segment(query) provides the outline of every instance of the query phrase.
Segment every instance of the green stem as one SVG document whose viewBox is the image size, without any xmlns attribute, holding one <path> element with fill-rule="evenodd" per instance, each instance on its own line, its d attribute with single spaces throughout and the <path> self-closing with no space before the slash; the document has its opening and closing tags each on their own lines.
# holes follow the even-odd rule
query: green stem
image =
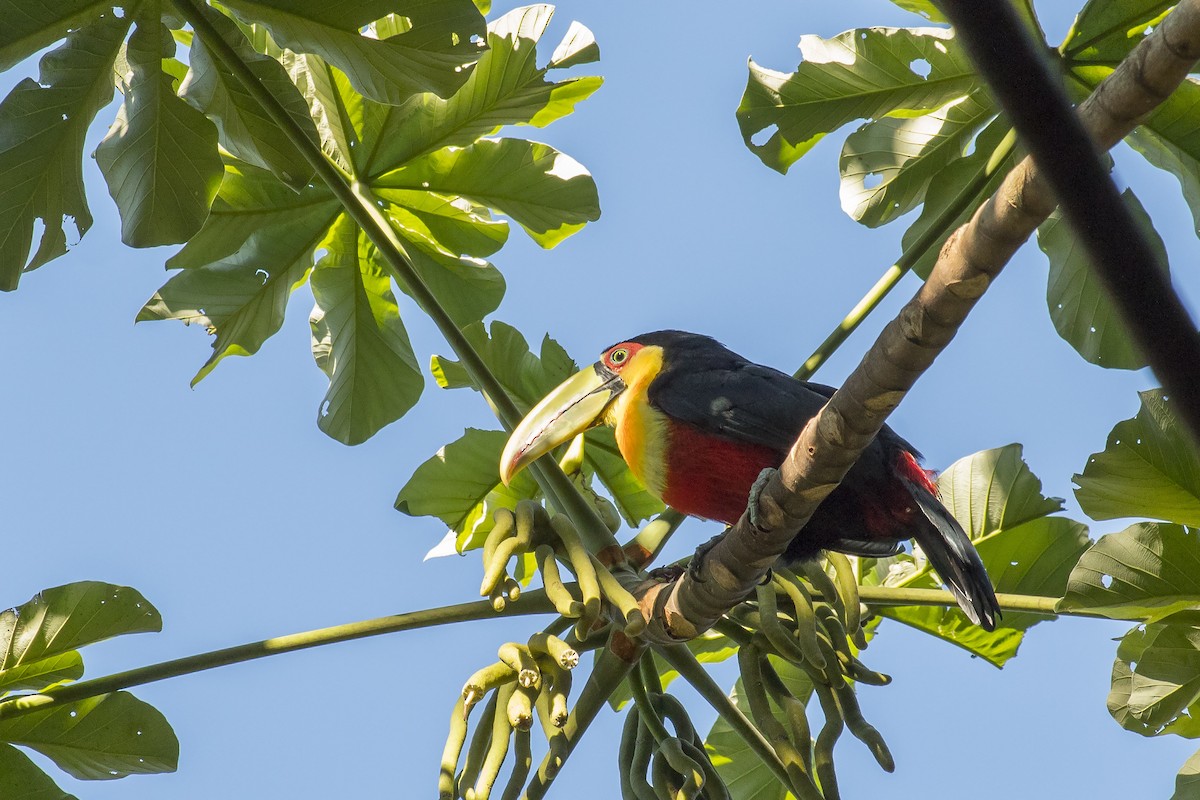
<svg viewBox="0 0 1200 800">
<path fill-rule="evenodd" d="M 654 562 L 667 542 L 687 517 L 673 508 L 667 508 L 664 512 L 648 523 L 628 542 L 623 547 L 627 557 L 636 562 L 636 566 L 641 569 Z"/>
<path fill-rule="evenodd" d="M 934 606 L 957 607 L 957 602 L 951 593 L 945 590 L 912 588 L 896 588 L 876 586 L 859 586 L 860 600 L 868 605 L 879 606 Z M 1065 615 L 1098 618 L 1108 618 L 1104 614 L 1085 609 L 1071 610 L 1057 610 L 1061 598 L 1031 595 L 998 593 L 997 599 L 1002 611 L 1034 613 L 1055 616 Z"/>
<path fill-rule="evenodd" d="M 645 726 L 656 743 L 661 746 L 663 742 L 671 736 L 658 712 L 653 706 L 642 675 L 639 669 L 632 669 L 629 673 L 627 678 L 635 702 L 640 713 L 641 724 Z M 652 656 L 648 649 L 642 656 L 641 663 Z"/>
<path fill-rule="evenodd" d="M 941 244 L 946 238 L 946 228 L 975 202 L 989 179 L 1005 164 L 1012 152 L 1016 141 L 1015 132 L 1010 130 L 997 146 L 983 170 L 955 196 L 953 200 L 911 246 L 906 249 L 896 263 L 889 268 L 835 329 L 825 339 L 794 374 L 797 379 L 806 380 L 816 372 L 895 287 L 906 273 L 911 270 L 930 248 Z"/>
<path fill-rule="evenodd" d="M 687 647 L 683 645 L 672 645 L 656 648 L 657 652 L 694 688 L 741 738 L 746 744 L 773 773 L 782 786 L 791 787 L 791 780 L 784 765 L 779 759 L 771 745 L 760 731 L 732 701 L 725 692 L 713 679 Z"/>
<path fill-rule="evenodd" d="M 406 287 L 410 296 L 434 322 L 476 385 L 488 398 L 502 424 L 511 431 L 524 415 L 422 279 L 407 257 L 401 242 L 367 186 L 355 180 L 349 180 L 291 118 L 281 104 L 257 78 L 233 48 L 210 23 L 197 0 L 173 0 L 175 6 L 220 62 L 229 69 L 288 139 L 302 154 L 351 218 L 364 232 L 375 246 L 397 282 Z M 547 497 L 560 509 L 575 519 L 586 544 L 593 551 L 616 545 L 615 541 L 593 507 L 578 492 L 551 457 L 540 460 L 534 473 Z"/>
<path fill-rule="evenodd" d="M 628 674 L 636 662 L 630 663 L 617 656 L 609 647 L 599 653 L 594 667 L 562 731 L 566 738 L 566 747 L 560 753 L 562 759 L 553 764 L 554 752 L 548 753 L 526 790 L 524 800 L 539 800 L 544 797 L 567 759 L 603 706 L 624 677 Z"/>
<path fill-rule="evenodd" d="M 508 604 L 503 612 L 496 612 L 488 600 L 460 604 L 383 617 L 281 636 L 149 665 L 89 680 L 49 688 L 41 693 L 22 695 L 0 702 L 0 720 L 148 683 L 258 659 L 336 643 L 433 626 L 503 616 L 517 616 L 552 613 L 555 609 L 542 590 L 523 593 L 520 602 Z"/>
</svg>

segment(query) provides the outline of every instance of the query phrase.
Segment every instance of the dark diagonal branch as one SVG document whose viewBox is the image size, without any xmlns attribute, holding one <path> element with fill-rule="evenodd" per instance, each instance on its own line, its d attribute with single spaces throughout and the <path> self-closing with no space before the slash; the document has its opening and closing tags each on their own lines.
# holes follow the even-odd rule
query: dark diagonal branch
<svg viewBox="0 0 1200 800">
<path fill-rule="evenodd" d="M 1010 0 L 944 0 L 940 3 L 971 58 L 1011 120 L 1055 194 L 1063 213 L 1086 250 L 1091 266 L 1117 308 L 1132 337 L 1172 399 L 1178 417 L 1190 431 L 1194 442 L 1200 447 L 1200 331 L 1171 285 L 1169 274 L 1157 260 L 1145 233 L 1129 212 L 1083 121 L 1073 110 L 1062 84 L 1036 47 Z"/>
<path fill-rule="evenodd" d="M 670 583 L 644 583 L 634 588 L 650 622 L 645 635 L 656 641 L 668 642 L 695 637 L 750 594 L 823 499 L 834 489 L 907 392 L 955 334 L 969 312 L 1014 253 L 1053 210 L 1057 202 L 1046 178 L 1028 157 L 1011 171 L 995 194 L 946 242 L 928 281 L 883 332 L 860 364 L 822 411 L 804 429 L 786 460 L 759 498 L 760 528 L 753 527 L 745 515 L 704 559 L 694 579 L 690 574 Z M 1133 129 L 1139 120 L 1178 87 L 1200 55 L 1200 0 L 1184 0 L 1151 35 L 1147 36 L 1079 108 L 1078 116 L 1098 146 L 1108 149 Z"/>
</svg>

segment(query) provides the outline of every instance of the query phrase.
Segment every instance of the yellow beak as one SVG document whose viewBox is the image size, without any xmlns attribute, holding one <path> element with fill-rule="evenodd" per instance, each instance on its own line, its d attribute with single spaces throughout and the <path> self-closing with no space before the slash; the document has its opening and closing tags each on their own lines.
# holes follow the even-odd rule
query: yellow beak
<svg viewBox="0 0 1200 800">
<path fill-rule="evenodd" d="M 626 386 L 620 377 L 599 362 L 570 377 L 539 402 L 524 418 L 510 436 L 500 460 L 500 477 L 505 485 L 528 464 L 584 431 L 601 423 L 605 409 Z"/>
</svg>

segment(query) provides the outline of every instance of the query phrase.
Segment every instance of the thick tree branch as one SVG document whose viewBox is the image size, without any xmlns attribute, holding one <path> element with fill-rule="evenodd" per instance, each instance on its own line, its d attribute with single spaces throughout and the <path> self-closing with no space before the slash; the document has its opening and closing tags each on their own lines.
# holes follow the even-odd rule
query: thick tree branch
<svg viewBox="0 0 1200 800">
<path fill-rule="evenodd" d="M 1173 396 L 1177 416 L 1190 431 L 1194 443 L 1200 446 L 1200 332 L 1171 285 L 1169 274 L 1157 260 L 1145 234 L 1126 207 L 1082 120 L 1075 114 L 1059 79 L 1053 75 L 1009 0 L 942 0 L 941 4 L 972 59 L 1005 110 L 1054 191 L 1060 207 L 1086 250 L 1092 267 L 1158 379 Z M 1191 51 L 1175 49 L 1169 35 L 1165 43 L 1173 55 L 1184 55 Z M 1158 87 L 1142 85 L 1151 95 Z"/>
<path fill-rule="evenodd" d="M 746 515 L 707 553 L 694 578 L 688 574 L 671 583 L 643 583 L 634 588 L 650 623 L 644 636 L 659 642 L 683 641 L 705 631 L 732 607 L 749 595 L 822 501 L 834 489 L 913 384 L 955 335 L 969 312 L 1014 253 L 1055 208 L 1056 202 L 1048 181 L 1028 157 L 1011 171 L 995 194 L 947 240 L 929 279 L 883 332 L 859 365 L 822 411 L 805 427 L 778 473 L 771 479 L 759 500 L 760 528 L 751 525 Z M 1135 127 L 1138 121 L 1173 91 L 1200 56 L 1200 0 L 1184 0 L 1151 35 L 1147 36 L 1080 107 L 1077 114 L 1097 144 L 1107 150 Z"/>
</svg>

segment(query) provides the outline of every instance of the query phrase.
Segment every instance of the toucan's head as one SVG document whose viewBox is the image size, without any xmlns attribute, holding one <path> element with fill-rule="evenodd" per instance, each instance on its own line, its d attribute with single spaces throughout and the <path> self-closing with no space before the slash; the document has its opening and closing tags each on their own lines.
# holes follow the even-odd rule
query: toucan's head
<svg viewBox="0 0 1200 800">
<path fill-rule="evenodd" d="M 597 362 L 567 379 L 537 404 L 525 417 L 510 436 L 501 458 L 500 476 L 505 485 L 522 469 L 542 455 L 590 428 L 606 422 L 612 423 L 619 407 L 618 398 L 632 386 L 643 392 L 662 373 L 685 359 L 688 354 L 700 350 L 725 349 L 714 340 L 705 336 L 679 331 L 668 330 L 643 334 L 609 347 Z"/>
</svg>

